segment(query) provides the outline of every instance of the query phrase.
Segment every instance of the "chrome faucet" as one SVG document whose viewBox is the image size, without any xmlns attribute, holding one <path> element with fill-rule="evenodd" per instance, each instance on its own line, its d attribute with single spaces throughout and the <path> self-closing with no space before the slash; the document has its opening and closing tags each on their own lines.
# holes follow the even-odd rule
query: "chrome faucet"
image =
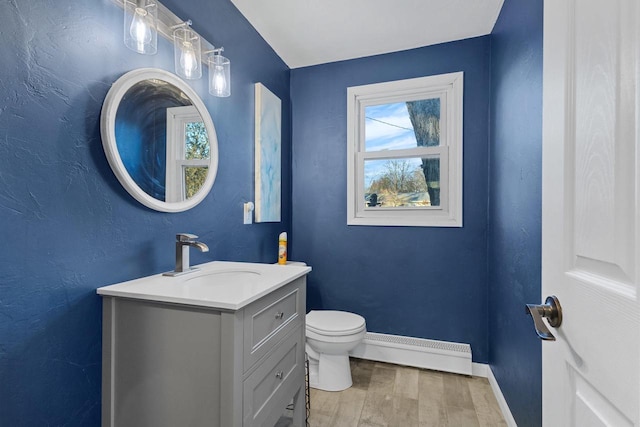
<svg viewBox="0 0 640 427">
<path fill-rule="evenodd" d="M 198 249 L 202 252 L 208 252 L 209 250 L 208 246 L 201 242 L 195 240 L 198 236 L 186 233 L 178 233 L 176 236 L 176 242 L 175 246 L 176 250 L 176 258 L 175 269 L 176 270 L 162 274 L 166 276 L 175 276 L 199 270 L 200 269 L 190 267 L 189 256 L 189 247 L 194 247 Z"/>
</svg>

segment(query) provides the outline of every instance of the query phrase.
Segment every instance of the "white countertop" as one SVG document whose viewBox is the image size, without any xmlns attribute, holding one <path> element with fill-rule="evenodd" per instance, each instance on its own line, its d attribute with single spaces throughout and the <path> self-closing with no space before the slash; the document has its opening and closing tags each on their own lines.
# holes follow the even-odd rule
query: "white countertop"
<svg viewBox="0 0 640 427">
<path fill-rule="evenodd" d="M 232 310 L 237 310 L 302 276 L 308 274 L 312 269 L 307 266 L 267 264 L 237 262 L 215 261 L 194 266 L 201 270 L 173 277 L 165 276 L 159 274 L 99 288 L 96 292 L 100 295 L 173 303 Z"/>
</svg>

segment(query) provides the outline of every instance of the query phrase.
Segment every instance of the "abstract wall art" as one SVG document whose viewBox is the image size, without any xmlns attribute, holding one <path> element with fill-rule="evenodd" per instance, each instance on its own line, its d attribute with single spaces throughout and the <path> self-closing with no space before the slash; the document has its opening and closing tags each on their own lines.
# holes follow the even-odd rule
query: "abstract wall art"
<svg viewBox="0 0 640 427">
<path fill-rule="evenodd" d="M 281 100 L 261 83 L 255 83 L 255 222 L 281 222 Z"/>
</svg>

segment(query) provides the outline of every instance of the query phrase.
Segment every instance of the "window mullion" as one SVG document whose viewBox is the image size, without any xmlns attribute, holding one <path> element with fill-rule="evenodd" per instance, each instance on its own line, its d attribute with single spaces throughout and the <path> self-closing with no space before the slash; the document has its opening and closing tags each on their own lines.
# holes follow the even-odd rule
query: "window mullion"
<svg viewBox="0 0 640 427">
<path fill-rule="evenodd" d="M 360 152 L 359 155 L 362 155 L 363 160 L 382 159 L 396 159 L 403 158 L 426 157 L 435 157 L 440 156 L 448 151 L 448 147 L 444 146 L 438 146 L 436 147 L 418 147 L 413 149 L 393 150 L 376 151 L 368 152 Z"/>
</svg>

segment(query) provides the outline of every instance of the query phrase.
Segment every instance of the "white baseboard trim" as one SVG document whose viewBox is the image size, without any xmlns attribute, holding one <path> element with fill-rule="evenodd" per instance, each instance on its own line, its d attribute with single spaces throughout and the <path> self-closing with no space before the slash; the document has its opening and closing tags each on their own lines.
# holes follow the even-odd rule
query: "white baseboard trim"
<svg viewBox="0 0 640 427">
<path fill-rule="evenodd" d="M 487 378 L 498 403 L 500 409 L 506 422 L 508 427 L 517 427 L 516 422 L 510 410 L 502 392 L 496 379 L 489 365 L 485 365 L 487 368 Z"/>
<path fill-rule="evenodd" d="M 456 343 L 400 336 L 367 332 L 363 341 L 358 347 L 351 352 L 352 356 L 359 358 L 422 368 L 462 374 L 467 375 L 472 375 L 472 362 L 471 349 L 469 344 Z"/>
<path fill-rule="evenodd" d="M 490 368 L 488 364 L 472 362 L 472 375 L 477 377 L 488 378 L 489 375 L 488 372 Z"/>
<path fill-rule="evenodd" d="M 517 427 L 515 420 L 509 408 L 491 368 L 488 364 L 478 363 L 472 363 L 473 372 L 473 376 L 483 377 L 488 379 L 489 383 L 498 403 L 500 409 L 506 422 L 509 427 Z"/>
<path fill-rule="evenodd" d="M 470 345 L 466 344 L 439 341 L 392 335 L 367 332 L 362 343 L 351 352 L 351 356 L 358 358 L 415 367 L 487 378 L 506 422 L 509 427 L 518 427 L 508 406 L 490 366 L 486 364 L 472 362 Z"/>
</svg>

